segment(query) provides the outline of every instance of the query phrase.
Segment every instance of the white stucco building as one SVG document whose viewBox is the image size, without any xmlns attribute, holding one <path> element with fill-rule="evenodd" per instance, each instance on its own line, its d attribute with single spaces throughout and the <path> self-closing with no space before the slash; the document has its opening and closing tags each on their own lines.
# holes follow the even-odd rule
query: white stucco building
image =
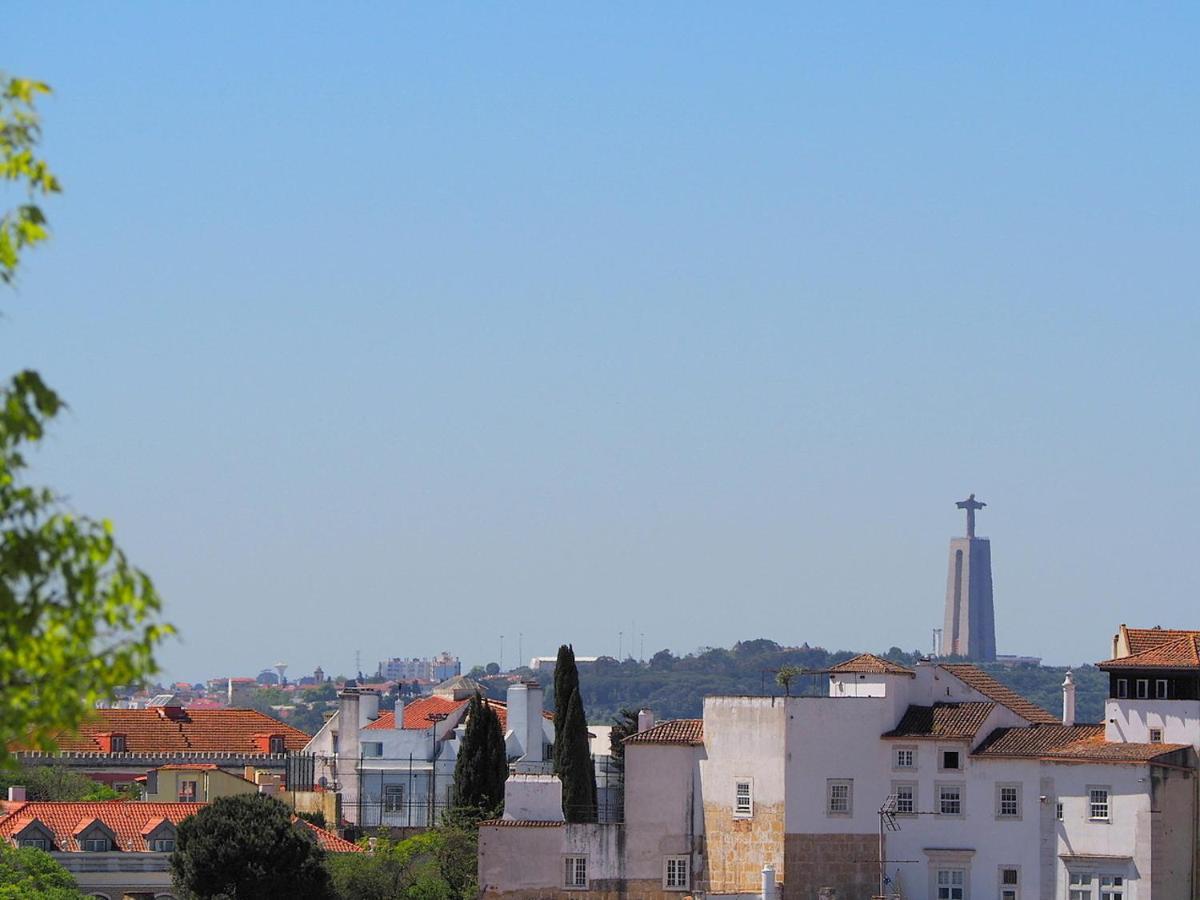
<svg viewBox="0 0 1200 900">
<path fill-rule="evenodd" d="M 486 897 L 550 898 L 620 892 L 638 898 L 759 896 L 763 866 L 772 866 L 784 900 L 833 897 L 849 900 L 884 896 L 936 900 L 1063 898 L 1067 900 L 1170 900 L 1196 897 L 1196 758 L 1200 697 L 1200 633 L 1122 629 L 1120 654 L 1104 664 L 1113 684 L 1104 724 L 1075 724 L 1073 683 L 1064 684 L 1064 717 L 1052 716 L 972 665 L 925 663 L 909 668 L 866 654 L 828 670 L 827 697 L 710 697 L 701 719 L 666 722 L 627 739 L 624 825 L 573 825 L 515 813 L 480 829 L 479 883 Z M 514 809 L 524 787 L 510 783 Z"/>
<path fill-rule="evenodd" d="M 394 711 L 379 712 L 379 693 L 349 686 L 339 694 L 339 707 L 304 749 L 316 756 L 315 778 L 319 786 L 340 792 L 343 820 L 362 827 L 404 827 L 429 825 L 451 804 L 455 763 L 469 702 L 479 686 L 460 675 L 437 686 L 432 695 L 406 704 L 399 700 Z M 514 684 L 508 691 L 507 703 L 487 700 L 500 719 L 510 762 L 518 771 L 542 771 L 548 758 L 547 748 L 553 741 L 553 720 L 543 712 L 542 688 L 535 682 Z"/>
</svg>

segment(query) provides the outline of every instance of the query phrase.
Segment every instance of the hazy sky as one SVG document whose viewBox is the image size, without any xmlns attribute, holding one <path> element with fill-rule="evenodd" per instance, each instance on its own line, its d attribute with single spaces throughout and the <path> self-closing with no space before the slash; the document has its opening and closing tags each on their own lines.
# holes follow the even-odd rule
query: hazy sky
<svg viewBox="0 0 1200 900">
<path fill-rule="evenodd" d="M 67 190 L 49 205 L 55 240 L 30 258 L 18 293 L 0 296 L 2 371 L 36 365 L 73 405 L 36 461 L 38 478 L 64 490 L 79 511 L 112 517 L 134 560 L 154 575 L 183 638 L 162 653 L 170 677 L 252 674 L 273 661 L 343 673 L 388 656 L 454 651 L 470 663 L 515 660 L 573 641 L 579 654 L 614 653 L 634 630 L 648 653 L 757 638 L 851 649 L 926 648 L 942 615 L 948 539 L 964 527 L 953 503 L 972 490 L 988 503 L 978 527 L 992 542 L 999 649 L 1073 663 L 1103 658 L 1118 622 L 1196 627 L 1200 338 L 1200 6 L 1092 4 L 644 4 L 288 4 L 20 4 L 5 11 L 0 67 L 52 82 L 44 145 Z"/>
</svg>

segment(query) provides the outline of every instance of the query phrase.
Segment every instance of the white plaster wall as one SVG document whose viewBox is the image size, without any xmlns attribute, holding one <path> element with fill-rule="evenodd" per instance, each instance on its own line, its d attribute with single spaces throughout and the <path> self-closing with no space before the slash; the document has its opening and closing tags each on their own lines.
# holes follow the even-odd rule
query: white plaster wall
<svg viewBox="0 0 1200 900">
<path fill-rule="evenodd" d="M 564 862 L 567 826 L 543 827 L 502 827 L 480 826 L 478 840 L 478 874 L 480 890 L 518 891 L 525 890 L 532 891 L 560 887 L 564 878 Z M 591 873 L 591 862 L 589 858 L 589 877 Z"/>
<path fill-rule="evenodd" d="M 1200 701 L 1176 700 L 1155 700 L 1107 699 L 1105 706 L 1105 740 L 1115 742 L 1149 743 L 1149 729 L 1154 728 L 1163 728 L 1163 742 L 1189 744 L 1200 750 Z"/>
<path fill-rule="evenodd" d="M 699 762 L 705 803 L 715 803 L 728 808 L 731 816 L 735 803 L 735 780 L 747 776 L 753 778 L 753 800 L 755 804 L 783 804 L 785 800 L 785 746 L 788 730 L 787 726 L 788 706 L 801 701 L 797 698 L 729 697 L 707 697 L 704 702 L 704 722 L 706 757 Z M 809 702 L 846 703 L 870 703 L 870 700 L 837 701 L 808 698 Z"/>
<path fill-rule="evenodd" d="M 700 766 L 706 750 L 702 747 L 633 743 L 626 746 L 625 816 L 627 834 L 626 863 L 627 877 L 635 879 L 662 878 L 663 856 L 692 854 L 692 872 L 699 870 L 700 858 L 693 853 L 703 832 L 703 796 L 701 791 Z"/>
</svg>

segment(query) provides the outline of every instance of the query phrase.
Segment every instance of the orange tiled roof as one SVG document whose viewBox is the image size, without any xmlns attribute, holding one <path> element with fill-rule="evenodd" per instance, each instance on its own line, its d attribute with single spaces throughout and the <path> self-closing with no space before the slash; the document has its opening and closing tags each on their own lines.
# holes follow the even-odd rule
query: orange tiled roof
<svg viewBox="0 0 1200 900">
<path fill-rule="evenodd" d="M 995 706 L 993 703 L 973 701 L 956 703 L 937 703 L 932 706 L 909 705 L 895 729 L 884 734 L 884 738 L 937 739 L 948 740 L 971 740 L 980 729 Z"/>
<path fill-rule="evenodd" d="M 152 852 L 148 840 L 158 826 L 166 821 L 176 825 L 207 805 L 200 803 L 155 803 L 136 801 L 113 800 L 96 803 L 80 802 L 27 802 L 14 806 L 6 817 L 0 820 L 0 840 L 15 841 L 14 837 L 35 820 L 52 832 L 55 850 L 66 852 L 80 851 L 77 835 L 86 833 L 92 823 L 98 821 L 116 836 L 116 851 L 137 852 Z M 363 852 L 361 848 L 327 831 L 302 820 L 295 820 L 312 830 L 319 844 L 329 852 Z"/>
<path fill-rule="evenodd" d="M 702 745 L 704 740 L 703 719 L 678 719 L 665 722 L 625 738 L 624 743 L 668 744 L 685 745 Z"/>
<path fill-rule="evenodd" d="M 893 674 L 915 676 L 914 670 L 870 653 L 864 653 L 829 668 L 826 673 L 871 674 Z"/>
<path fill-rule="evenodd" d="M 1124 763 L 1145 763 L 1190 747 L 1182 744 L 1105 742 L 1103 724 L 1089 724 L 1069 727 L 1060 725 L 1036 725 L 1029 727 L 995 729 L 972 755 L 988 758 L 1033 758 L 1060 761 L 1078 761 Z"/>
<path fill-rule="evenodd" d="M 430 715 L 450 714 L 467 706 L 471 700 L 465 699 L 456 701 L 441 697 L 431 696 L 412 701 L 404 706 L 403 728 L 418 730 L 430 727 L 434 722 L 429 719 Z M 507 731 L 507 708 L 504 702 L 488 698 L 483 701 L 497 714 L 502 732 Z M 378 719 L 366 726 L 366 730 L 377 729 L 393 729 L 395 725 L 395 716 L 393 711 L 388 711 L 381 714 Z M 543 718 L 553 720 L 553 714 L 543 710 Z"/>
<path fill-rule="evenodd" d="M 484 820 L 479 823 L 479 827 L 539 827 L 544 828 L 565 826 L 565 821 L 528 820 L 506 819 L 500 819 Z"/>
<path fill-rule="evenodd" d="M 1145 648 L 1128 656 L 1116 658 L 1098 663 L 1098 667 L 1104 670 L 1126 668 L 1147 668 L 1192 669 L 1200 668 L 1200 632 L 1176 633 L 1174 637 Z"/>
<path fill-rule="evenodd" d="M 968 664 L 946 664 L 939 665 L 968 686 L 1034 724 L 1054 724 L 1060 721 L 1057 717 L 1017 693 L 974 665 Z"/>
<path fill-rule="evenodd" d="M 240 753 L 259 751 L 254 735 L 270 734 L 283 736 L 286 750 L 302 750 L 311 736 L 258 711 L 247 709 L 177 709 L 152 708 L 139 710 L 106 709 L 95 710 L 95 716 L 81 726 L 78 734 L 60 736 L 56 742 L 59 750 L 101 752 L 101 745 L 97 736 L 106 733 L 124 734 L 127 752 L 152 752 L 208 751 Z"/>
<path fill-rule="evenodd" d="M 1200 635 L 1200 631 L 1181 629 L 1164 629 L 1160 627 L 1145 629 L 1123 627 L 1128 643 L 1130 654 L 1138 654 L 1182 637 Z"/>
</svg>

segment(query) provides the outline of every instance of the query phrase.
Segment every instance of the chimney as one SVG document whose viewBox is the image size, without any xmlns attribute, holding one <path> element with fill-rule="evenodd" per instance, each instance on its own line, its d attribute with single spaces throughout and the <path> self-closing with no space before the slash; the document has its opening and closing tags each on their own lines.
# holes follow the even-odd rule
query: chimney
<svg viewBox="0 0 1200 900">
<path fill-rule="evenodd" d="M 378 692 L 374 691 L 364 691 L 360 694 L 359 709 L 359 728 L 365 727 L 373 721 L 378 718 L 380 696 Z"/>
<path fill-rule="evenodd" d="M 25 786 L 13 786 L 8 787 L 8 802 L 25 802 L 27 798 L 27 791 Z"/>
<path fill-rule="evenodd" d="M 394 711 L 394 729 L 403 729 L 405 704 L 402 693 L 398 693 Z"/>
<path fill-rule="evenodd" d="M 1076 690 L 1071 670 L 1067 671 L 1062 687 L 1063 693 L 1063 725 L 1067 727 L 1072 727 L 1075 723 L 1075 710 Z"/>
<path fill-rule="evenodd" d="M 646 731 L 654 727 L 655 723 L 655 719 L 653 711 L 648 708 L 642 708 L 638 713 L 638 733 Z"/>
<path fill-rule="evenodd" d="M 357 759 L 359 755 L 359 742 L 360 720 L 359 716 L 360 700 L 360 695 L 356 687 L 347 687 L 339 693 L 338 730 L 338 756 L 347 759 Z"/>
<path fill-rule="evenodd" d="M 543 689 L 539 683 L 532 681 L 523 681 L 513 684 L 509 689 L 506 696 L 507 712 L 507 730 L 519 746 L 522 761 L 539 763 L 544 761 L 543 700 Z"/>
</svg>

